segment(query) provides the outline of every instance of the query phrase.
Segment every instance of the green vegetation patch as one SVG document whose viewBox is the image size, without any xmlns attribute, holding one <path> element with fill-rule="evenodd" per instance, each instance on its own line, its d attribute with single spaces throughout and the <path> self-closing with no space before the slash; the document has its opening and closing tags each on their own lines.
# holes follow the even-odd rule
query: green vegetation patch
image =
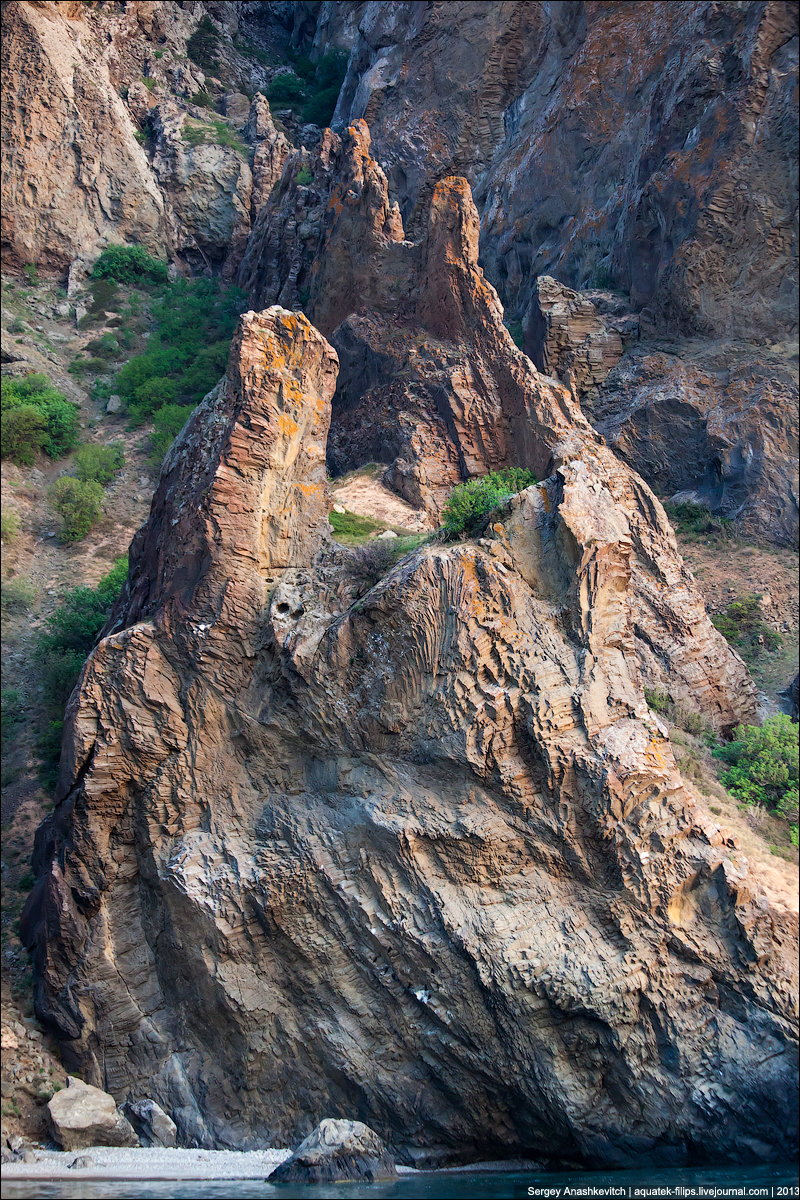
<svg viewBox="0 0 800 1200">
<path fill-rule="evenodd" d="M 40 775 L 43 785 L 52 790 L 57 779 L 62 733 L 64 708 L 79 678 L 84 662 L 94 647 L 127 578 L 128 565 L 127 556 L 118 559 L 113 568 L 99 583 L 96 588 L 80 587 L 68 592 L 62 604 L 46 622 L 47 631 L 39 634 L 34 654 L 41 665 L 44 691 L 44 700 L 48 722 L 36 742 L 42 765 Z"/>
<path fill-rule="evenodd" d="M 443 513 L 443 532 L 449 539 L 463 535 L 472 535 L 485 525 L 490 513 L 514 494 L 537 482 L 533 472 L 525 468 L 511 467 L 469 480 L 455 488 L 449 497 Z"/>
<path fill-rule="evenodd" d="M 187 52 L 189 57 L 205 72 L 213 73 L 218 69 L 219 61 L 220 36 L 209 17 L 205 16 L 187 42 Z"/>
<path fill-rule="evenodd" d="M 121 283 L 166 283 L 168 279 L 168 272 L 166 263 L 151 256 L 141 245 L 111 245 L 104 249 L 92 272 L 92 279 L 106 279 Z"/>
<path fill-rule="evenodd" d="M 214 144 L 232 148 L 245 158 L 249 155 L 250 149 L 249 145 L 243 141 L 227 122 L 221 118 L 211 118 L 207 121 L 195 121 L 187 118 L 184 122 L 181 132 L 182 141 L 193 147 L 209 144 Z"/>
<path fill-rule="evenodd" d="M 347 68 L 348 55 L 343 51 L 333 51 L 326 53 L 315 65 L 303 55 L 292 57 L 292 73 L 283 73 L 274 78 L 266 90 L 266 96 L 272 105 L 299 110 L 302 121 L 323 127 L 329 125 L 332 118 Z"/>
<path fill-rule="evenodd" d="M 754 661 L 759 655 L 779 650 L 783 644 L 782 636 L 765 622 L 759 604 L 760 596 L 756 594 L 744 594 L 729 603 L 722 612 L 712 617 L 712 623 L 728 642 L 736 648 L 748 662 Z"/>
<path fill-rule="evenodd" d="M 762 726 L 739 726 L 734 741 L 713 749 L 714 756 L 730 766 L 721 775 L 721 782 L 738 801 L 749 806 L 761 805 L 788 822 L 792 828 L 792 843 L 797 846 L 798 812 L 798 745 L 797 728 L 785 713 L 770 717 Z"/>
<path fill-rule="evenodd" d="M 67 475 L 55 481 L 49 492 L 50 503 L 62 519 L 62 539 L 66 542 L 78 541 L 85 537 L 101 514 L 103 507 L 103 488 L 98 482 L 81 480 Z"/>
<path fill-rule="evenodd" d="M 728 543 L 735 538 L 735 524 L 726 518 L 712 514 L 710 509 L 702 505 L 687 502 L 678 504 L 665 503 L 664 508 L 676 533 L 683 542 L 690 543 L 703 541 Z"/>
<path fill-rule="evenodd" d="M 216 385 L 227 367 L 231 339 L 239 316 L 247 301 L 246 293 L 236 288 L 221 289 L 217 281 L 211 279 L 181 280 L 169 285 L 152 305 L 153 332 L 146 352 L 133 357 L 118 371 L 113 388 L 122 396 L 133 427 L 152 419 L 155 413 L 167 406 L 193 407 Z"/>
<path fill-rule="evenodd" d="M 73 450 L 79 443 L 79 407 L 56 390 L 44 374 L 32 374 L 23 379 L 3 378 L 0 389 L 2 456 L 22 466 L 32 466 L 39 449 L 52 458 L 59 458 Z"/>
<path fill-rule="evenodd" d="M 335 539 L 346 545 L 353 545 L 358 544 L 373 535 L 387 529 L 386 525 L 379 521 L 350 512 L 340 513 L 331 510 L 329 514 L 329 521 L 333 528 Z"/>
<path fill-rule="evenodd" d="M 0 597 L 3 613 L 24 613 L 30 610 L 36 600 L 37 594 L 35 587 L 31 582 L 21 577 L 2 580 L 0 587 Z"/>
<path fill-rule="evenodd" d="M 124 449 L 121 441 L 107 445 L 87 444 L 79 449 L 74 456 L 73 463 L 77 479 L 84 482 L 94 482 L 104 485 L 109 484 L 124 464 Z"/>
<path fill-rule="evenodd" d="M 150 455 L 148 461 L 149 466 L 154 469 L 158 469 L 171 445 L 193 411 L 192 407 L 172 404 L 168 404 L 153 414 L 153 431 L 150 437 Z"/>
</svg>

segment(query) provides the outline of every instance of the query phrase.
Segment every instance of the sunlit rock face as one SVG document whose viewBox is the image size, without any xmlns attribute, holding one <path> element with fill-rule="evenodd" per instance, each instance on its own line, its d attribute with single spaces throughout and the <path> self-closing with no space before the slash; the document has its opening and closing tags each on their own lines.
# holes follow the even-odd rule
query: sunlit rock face
<svg viewBox="0 0 800 1200">
<path fill-rule="evenodd" d="M 520 1150 L 614 1164 L 735 1158 L 752 1138 L 770 1155 L 789 1152 L 786 1113 L 793 1102 L 790 919 L 771 912 L 736 848 L 685 795 L 666 735 L 647 707 L 642 686 L 663 684 L 722 727 L 752 715 L 755 695 L 742 663 L 710 625 L 656 498 L 569 410 L 567 393 L 532 376 L 529 387 L 553 468 L 545 480 L 514 498 L 477 541 L 421 547 L 354 602 L 352 559 L 327 541 L 324 447 L 337 368 L 335 352 L 303 316 L 274 308 L 242 318 L 226 379 L 200 406 L 167 458 L 148 522 L 134 543 L 129 583 L 70 703 L 56 810 L 38 837 L 37 883 L 22 924 L 37 961 L 37 1010 L 61 1041 L 65 1063 L 116 1096 L 154 1097 L 175 1119 L 181 1144 L 248 1146 L 299 1138 L 327 1114 L 363 1118 L 409 1162 L 439 1162 Z"/>
</svg>

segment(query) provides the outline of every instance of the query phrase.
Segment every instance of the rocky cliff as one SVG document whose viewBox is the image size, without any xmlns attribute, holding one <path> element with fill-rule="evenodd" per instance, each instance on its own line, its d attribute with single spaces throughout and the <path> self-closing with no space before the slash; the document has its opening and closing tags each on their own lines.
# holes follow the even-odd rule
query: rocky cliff
<svg viewBox="0 0 800 1200">
<path fill-rule="evenodd" d="M 108 241 L 141 241 L 183 270 L 219 271 L 249 292 L 225 377 L 196 410 L 166 457 L 148 519 L 132 542 L 128 583 L 69 703 L 55 809 L 37 834 L 36 878 L 21 927 L 35 961 L 37 1014 L 60 1043 L 65 1066 L 121 1100 L 156 1099 L 176 1123 L 180 1145 L 249 1147 L 298 1139 L 326 1116 L 365 1121 L 410 1164 L 519 1154 L 611 1165 L 774 1159 L 794 1152 L 797 920 L 769 904 L 738 845 L 689 795 L 645 689 L 662 690 L 724 735 L 756 714 L 757 691 L 742 661 L 712 626 L 655 492 L 680 486 L 741 511 L 752 528 L 789 539 L 798 506 L 790 475 L 793 254 L 788 110 L 796 40 L 788 4 L 647 4 L 633 20 L 630 7 L 599 4 L 205 4 L 57 5 L 14 2 L 6 7 L 8 177 L 8 262 L 81 274 Z M 457 482 L 509 464 L 531 469 L 539 482 L 505 502 L 474 539 L 426 542 L 365 585 L 363 558 L 330 541 L 326 463 L 336 473 L 372 460 L 430 529 Z M 228 81 L 245 78 L 232 38 L 240 21 L 261 22 L 299 50 L 351 52 L 332 130 L 278 129 L 265 99 L 215 84 L 223 138 L 198 100 L 207 81 L 182 55 L 205 15 L 219 33 Z M 510 336 L 501 297 L 520 326 L 525 353 Z M 667 341 L 669 329 L 706 341 Z"/>
<path fill-rule="evenodd" d="M 761 897 L 739 852 L 684 793 L 665 732 L 647 707 L 642 686 L 664 683 L 723 727 L 751 715 L 755 696 L 743 665 L 709 623 L 656 497 L 593 434 L 560 386 L 544 381 L 476 304 L 492 302 L 476 269 L 440 278 L 438 299 L 452 336 L 490 344 L 538 418 L 531 436 L 552 467 L 543 482 L 518 495 L 476 541 L 421 547 L 360 595 L 352 557 L 326 540 L 323 460 L 338 360 L 332 348 L 304 317 L 275 307 L 243 317 L 226 379 L 201 405 L 168 456 L 148 522 L 134 543 L 128 587 L 70 702 L 56 812 L 38 834 L 38 879 L 22 924 L 38 965 L 37 1010 L 61 1041 L 67 1066 L 120 1097 L 154 1096 L 174 1117 L 183 1144 L 246 1146 L 305 1133 L 327 1112 L 366 1119 L 411 1163 L 520 1151 L 615 1164 L 785 1154 L 793 1069 L 791 925 Z M 431 223 L 452 235 L 463 223 L 466 185 L 454 179 L 434 200 Z"/>
</svg>

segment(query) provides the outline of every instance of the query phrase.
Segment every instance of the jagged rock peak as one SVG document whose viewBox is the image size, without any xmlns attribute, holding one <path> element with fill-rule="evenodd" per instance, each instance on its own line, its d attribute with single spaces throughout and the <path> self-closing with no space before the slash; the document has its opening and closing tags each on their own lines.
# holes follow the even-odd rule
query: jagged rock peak
<svg viewBox="0 0 800 1200">
<path fill-rule="evenodd" d="M 197 408 L 167 455 L 148 524 L 135 538 L 131 553 L 136 566 L 111 624 L 132 623 L 170 602 L 186 608 L 193 603 L 195 586 L 224 588 L 227 579 L 244 571 L 264 574 L 274 568 L 309 566 L 328 533 L 325 451 L 338 363 L 336 353 L 302 313 L 291 313 L 276 306 L 259 313 L 244 313 L 232 342 L 227 375 Z"/>
<path fill-rule="evenodd" d="M 371 1127 L 410 1161 L 456 1159 L 478 1144 L 620 1164 L 700 1155 L 733 1156 L 752 1135 L 789 1154 L 784 1113 L 795 1097 L 791 1017 L 792 921 L 769 909 L 736 846 L 685 793 L 665 730 L 648 710 L 644 688 L 668 684 L 675 698 L 724 728 L 752 715 L 756 696 L 743 664 L 709 623 L 656 497 L 579 422 L 549 443 L 554 471 L 517 497 L 478 541 L 422 547 L 360 593 L 356 562 L 335 549 L 319 557 L 321 516 L 322 450 L 336 368 L 336 355 L 304 317 L 275 308 L 243 317 L 225 380 L 202 404 L 166 460 L 149 522 L 132 548 L 131 589 L 87 665 L 68 709 L 57 808 L 37 838 L 37 882 L 21 922 L 25 943 L 36 951 L 38 1013 L 60 1037 L 67 1066 L 118 1097 L 151 1098 L 174 1116 L 179 1144 L 251 1146 L 305 1135 L 323 1113 L 346 1111 L 356 1087 Z M 598 1062 L 613 1063 L 613 1104 Z M 693 1102 L 713 1068 L 714 1091 Z M 541 393 L 541 403 L 559 403 L 559 388 Z"/>
</svg>

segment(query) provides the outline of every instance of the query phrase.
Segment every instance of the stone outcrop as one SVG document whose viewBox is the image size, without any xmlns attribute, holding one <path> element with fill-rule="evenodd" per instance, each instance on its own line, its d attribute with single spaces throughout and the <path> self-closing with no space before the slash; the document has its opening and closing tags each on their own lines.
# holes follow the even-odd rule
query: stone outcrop
<svg viewBox="0 0 800 1200">
<path fill-rule="evenodd" d="M 228 257 L 233 259 L 226 273 L 234 273 L 250 232 L 252 177 L 250 167 L 236 148 L 214 143 L 212 129 L 201 110 L 196 110 L 193 118 L 174 102 L 166 101 L 157 106 L 150 119 L 155 142 L 152 160 L 152 169 L 177 222 L 174 250 L 190 261 L 194 257 L 199 267 L 219 267 Z M 193 144 L 192 135 L 200 144 Z"/>
<path fill-rule="evenodd" d="M 733 343 L 696 343 L 677 346 L 641 344 L 612 370 L 587 410 L 598 432 L 662 495 L 673 495 L 706 505 L 721 516 L 736 520 L 739 530 L 775 542 L 793 546 L 797 541 L 800 492 L 798 484 L 798 392 L 794 346 L 754 347 Z"/>
<path fill-rule="evenodd" d="M 406 1163 L 467 1159 L 477 1148 L 620 1165 L 790 1153 L 796 1058 L 792 1013 L 794 925 L 761 897 L 738 847 L 685 794 L 665 730 L 648 710 L 644 686 L 662 688 L 722 729 L 753 716 L 756 695 L 742 662 L 710 624 L 656 497 L 593 433 L 561 385 L 542 379 L 491 319 L 477 345 L 527 398 L 533 437 L 550 468 L 542 482 L 515 497 L 476 541 L 422 546 L 361 595 L 350 555 L 326 542 L 323 453 L 337 364 L 333 350 L 302 316 L 275 309 L 243 317 L 226 379 L 201 405 L 169 453 L 149 519 L 132 547 L 129 584 L 69 703 L 56 810 L 37 836 L 37 881 L 21 924 L 36 961 L 38 1013 L 60 1040 L 65 1062 L 116 1095 L 150 1096 L 173 1115 L 179 1143 L 245 1147 L 303 1137 L 324 1116 L 359 1112 Z M 478 274 L 465 278 L 462 255 L 447 255 L 436 288 L 448 325 L 493 296 Z M 467 188 L 447 180 L 435 205 L 435 248 L 472 243 Z"/>
<path fill-rule="evenodd" d="M 406 240 L 397 205 L 389 199 L 387 177 L 370 154 L 370 136 L 364 121 L 357 121 L 340 139 L 329 132 L 311 155 L 290 158 L 274 200 L 261 211 L 238 278 L 256 303 L 291 303 L 303 289 L 305 310 L 338 350 L 341 366 L 327 454 L 331 468 L 338 473 L 374 460 L 386 464 L 386 481 L 407 501 L 436 520 L 452 487 L 464 478 L 510 464 L 527 466 L 544 476 L 549 469 L 549 446 L 580 417 L 566 392 L 560 390 L 556 405 L 504 327 L 498 297 L 478 266 L 478 216 L 465 180 L 442 179 L 432 194 L 425 234 L 417 243 Z M 309 186 L 298 184 L 301 169 L 313 178 Z"/>
<path fill-rule="evenodd" d="M 259 94 L 261 117 L 251 121 L 245 95 L 231 91 L 220 99 L 232 132 L 245 127 L 254 149 L 248 164 L 234 146 L 217 144 L 210 120 L 221 118 L 189 103 L 206 85 L 204 73 L 186 56 L 187 40 L 206 16 L 225 34 L 219 44 L 228 77 L 238 76 L 247 87 L 264 87 L 264 67 L 239 55 L 230 43 L 243 4 L 132 3 L 109 6 L 11 1 L 3 9 L 3 262 L 12 270 L 33 262 L 43 271 L 83 275 L 107 243 L 140 243 L 161 257 L 177 258 L 196 270 L 216 269 L 226 258 L 229 277 L 238 267 L 250 229 L 251 203 L 258 205 L 280 172 L 287 140 L 272 127 L 266 100 Z M 180 135 L 187 122 L 195 127 L 193 143 Z"/>
<path fill-rule="evenodd" d="M 113 47 L 102 44 L 84 18 L 86 6 L 12 3 L 3 10 L 3 256 L 5 264 L 17 268 L 32 261 L 44 269 L 64 270 L 78 257 L 94 257 L 110 241 L 134 241 L 156 251 L 169 244 L 171 231 L 163 199 L 135 133 L 136 126 L 113 83 Z"/>
<path fill-rule="evenodd" d="M 362 1122 L 325 1119 L 268 1178 L 273 1183 L 324 1183 L 354 1181 L 373 1182 L 377 1180 L 396 1178 L 397 1173 L 394 1162 L 380 1138 Z"/>
<path fill-rule="evenodd" d="M 628 310 L 622 297 L 596 291 L 577 293 L 548 276 L 540 276 L 536 281 L 533 297 L 526 314 L 524 347 L 538 369 L 570 386 L 576 396 L 594 392 L 621 358 L 626 347 L 637 340 L 639 333 L 639 318 Z"/>
<path fill-rule="evenodd" d="M 578 289 L 610 279 L 665 325 L 718 336 L 777 337 L 797 329 L 796 183 L 789 165 L 796 159 L 797 6 L 781 2 L 723 5 L 707 0 L 681 6 L 658 0 L 640 11 L 594 3 L 530 4 L 523 1 L 460 4 L 457 21 L 447 0 L 425 5 L 351 1 L 318 9 L 315 48 L 344 44 L 353 49 L 333 124 L 337 131 L 363 117 L 372 130 L 376 156 L 386 171 L 407 228 L 418 237 L 435 181 L 451 174 L 464 175 L 474 188 L 480 214 L 482 262 L 508 310 L 521 319 L 538 276 L 547 273 Z"/>
<path fill-rule="evenodd" d="M 84 1084 L 81 1080 L 69 1077 L 68 1087 L 56 1093 L 47 1105 L 55 1139 L 62 1150 L 84 1149 L 93 1146 L 135 1147 L 140 1143 L 129 1122 L 117 1108 L 114 1098 L 95 1086 Z"/>
<path fill-rule="evenodd" d="M 147 1147 L 156 1147 L 171 1148 L 175 1146 L 177 1128 L 175 1124 L 159 1105 L 149 1098 L 124 1105 L 124 1113 L 138 1137 L 140 1145 Z"/>
</svg>

